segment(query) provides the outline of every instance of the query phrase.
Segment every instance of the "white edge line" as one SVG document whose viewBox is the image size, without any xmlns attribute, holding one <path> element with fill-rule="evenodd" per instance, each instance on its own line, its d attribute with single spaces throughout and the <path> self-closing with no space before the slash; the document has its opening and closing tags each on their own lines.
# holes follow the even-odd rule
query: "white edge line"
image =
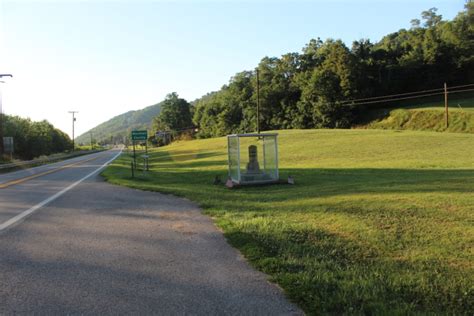
<svg viewBox="0 0 474 316">
<path fill-rule="evenodd" d="M 63 160 L 50 163 L 43 164 L 38 166 L 32 167 L 5 173 L 0 175 L 6 178 L 0 181 L 0 185 L 12 181 L 17 180 L 16 175 L 20 173 L 27 173 L 27 176 L 37 175 L 43 171 L 35 172 L 38 169 L 43 169 L 47 171 L 62 167 L 68 164 L 79 162 L 81 158 L 86 158 L 86 156 L 90 156 L 103 153 L 104 152 L 96 152 L 98 153 L 87 154 L 70 158 Z"/>
<path fill-rule="evenodd" d="M 65 188 L 48 198 L 39 203 L 27 210 L 19 214 L 8 220 L 0 225 L 0 232 L 10 227 L 18 222 L 47 204 L 53 201 L 82 182 L 104 168 L 114 160 L 123 152 L 121 148 L 120 152 L 111 159 L 95 170 L 84 177 Z"/>
</svg>

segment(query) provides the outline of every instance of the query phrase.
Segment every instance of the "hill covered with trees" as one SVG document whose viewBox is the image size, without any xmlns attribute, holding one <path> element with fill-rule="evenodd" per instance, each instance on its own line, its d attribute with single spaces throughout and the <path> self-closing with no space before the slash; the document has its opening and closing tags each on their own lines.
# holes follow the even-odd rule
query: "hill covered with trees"
<svg viewBox="0 0 474 316">
<path fill-rule="evenodd" d="M 241 72 L 236 74 L 218 91 L 210 93 L 194 102 L 195 107 L 193 121 L 200 131 L 198 135 L 202 137 L 210 137 L 239 132 L 256 131 L 256 73 L 259 72 L 260 94 L 260 125 L 262 130 L 272 130 L 294 128 L 347 128 L 357 123 L 362 113 L 366 112 L 366 106 L 346 101 L 370 97 L 381 96 L 442 87 L 445 81 L 450 85 L 461 85 L 474 82 L 474 4 L 468 1 L 464 11 L 460 12 L 452 21 L 444 21 L 435 7 L 421 13 L 421 19 L 412 19 L 410 29 L 403 29 L 382 38 L 379 42 L 373 43 L 367 39 L 354 41 L 349 49 L 341 40 L 329 40 L 313 39 L 304 47 L 301 53 L 289 53 L 279 57 L 264 57 L 255 70 Z M 377 103 L 369 106 L 376 107 Z"/>
<path fill-rule="evenodd" d="M 348 128 L 353 126 L 370 125 L 367 119 L 374 110 L 387 108 L 386 101 L 364 103 L 350 101 L 424 90 L 441 89 L 445 82 L 450 86 L 469 86 L 470 90 L 462 98 L 474 99 L 474 3 L 467 2 L 464 10 L 451 21 L 444 20 L 435 7 L 423 12 L 420 19 L 412 19 L 410 29 L 403 29 L 385 36 L 379 41 L 374 43 L 367 39 L 355 40 L 350 48 L 340 40 L 328 39 L 323 41 L 319 38 L 310 40 L 300 53 L 295 52 L 285 54 L 280 57 L 263 57 L 255 70 L 248 70 L 237 73 L 220 90 L 209 93 L 190 103 L 171 92 L 162 102 L 138 111 L 131 111 L 120 115 L 92 129 L 94 139 L 101 143 L 122 142 L 131 130 L 148 128 L 154 131 L 163 130 L 178 131 L 195 127 L 199 130 L 197 136 L 202 138 L 221 136 L 226 134 L 251 132 L 256 130 L 257 70 L 259 75 L 260 125 L 261 130 L 312 128 Z M 457 115 L 457 120 L 467 116 L 467 122 L 459 122 L 452 131 L 471 131 L 470 127 L 464 126 L 474 119 L 471 113 Z M 88 131 L 77 138 L 77 142 L 87 144 L 91 141 Z M 163 104 L 167 110 L 159 115 Z M 439 122 L 424 124 L 430 126 Z"/>
<path fill-rule="evenodd" d="M 147 129 L 151 128 L 153 119 L 161 112 L 161 103 L 152 105 L 140 110 L 130 111 L 119 115 L 97 126 L 76 138 L 76 142 L 79 144 L 90 144 L 90 134 L 92 131 L 93 141 L 100 143 L 116 143 L 114 142 L 122 143 L 125 136 L 129 137 L 131 130 Z"/>
</svg>

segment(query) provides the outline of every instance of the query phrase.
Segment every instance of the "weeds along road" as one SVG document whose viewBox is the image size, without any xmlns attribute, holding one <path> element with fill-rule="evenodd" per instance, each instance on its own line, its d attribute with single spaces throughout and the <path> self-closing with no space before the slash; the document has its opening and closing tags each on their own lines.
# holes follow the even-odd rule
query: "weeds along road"
<svg viewBox="0 0 474 316">
<path fill-rule="evenodd" d="M 209 218 L 202 215 L 197 207 L 189 201 L 175 197 L 110 185 L 104 182 L 99 175 L 100 168 L 115 158 L 121 152 L 114 150 L 80 157 L 59 163 L 16 172 L 0 176 L 0 314 L 201 314 L 265 314 L 269 315 L 300 314 L 299 310 L 285 299 L 280 289 L 267 282 L 266 276 L 250 268 L 238 252 L 229 246 Z"/>
</svg>

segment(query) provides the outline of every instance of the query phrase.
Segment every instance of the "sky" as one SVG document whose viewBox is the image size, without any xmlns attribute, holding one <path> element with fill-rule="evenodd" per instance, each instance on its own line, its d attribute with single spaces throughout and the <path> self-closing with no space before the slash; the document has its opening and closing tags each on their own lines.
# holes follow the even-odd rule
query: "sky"
<svg viewBox="0 0 474 316">
<path fill-rule="evenodd" d="M 130 110 L 137 110 L 162 101 L 168 93 L 175 92 L 190 102 L 209 92 L 218 90 L 237 72 L 254 69 L 264 56 L 279 56 L 291 52 L 299 52 L 313 37 L 341 39 L 350 47 L 353 40 L 368 38 L 374 43 L 387 34 L 410 26 L 410 19 L 419 18 L 422 11 L 435 6 L 444 19 L 451 19 L 463 9 L 465 0 L 426 1 L 422 0 L 358 0 L 284 1 L 280 0 L 206 1 L 84 0 L 80 1 L 0 0 L 0 73 L 12 73 L 14 78 L 4 78 L 0 86 L 4 113 L 39 120 L 45 119 L 68 134 L 72 135 L 71 110 L 77 111 L 76 136 L 113 117 Z"/>
</svg>

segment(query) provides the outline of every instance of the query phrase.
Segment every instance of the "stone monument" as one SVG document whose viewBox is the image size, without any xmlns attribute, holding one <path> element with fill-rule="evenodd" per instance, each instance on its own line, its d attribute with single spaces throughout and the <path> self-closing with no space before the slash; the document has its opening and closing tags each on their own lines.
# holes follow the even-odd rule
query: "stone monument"
<svg viewBox="0 0 474 316">
<path fill-rule="evenodd" d="M 261 172 L 260 169 L 258 161 L 257 146 L 253 145 L 248 146 L 249 157 L 249 161 L 247 164 L 246 168 L 246 172 L 249 174 L 257 174 Z"/>
</svg>

